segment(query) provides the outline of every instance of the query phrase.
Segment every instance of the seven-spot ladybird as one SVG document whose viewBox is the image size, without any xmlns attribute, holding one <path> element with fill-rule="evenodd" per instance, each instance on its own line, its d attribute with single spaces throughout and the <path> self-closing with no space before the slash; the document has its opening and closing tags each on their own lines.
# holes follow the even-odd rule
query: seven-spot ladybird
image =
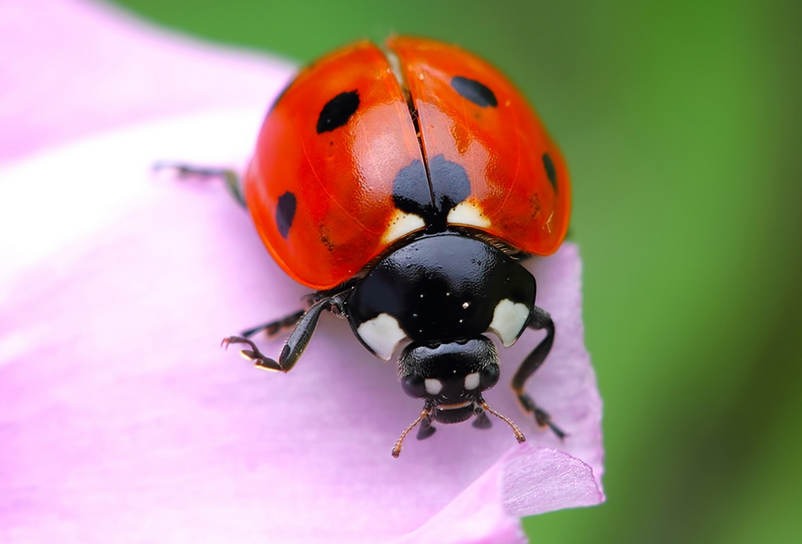
<svg viewBox="0 0 802 544">
<path fill-rule="evenodd" d="M 562 438 L 564 434 L 524 390 L 525 382 L 545 360 L 554 341 L 554 324 L 549 314 L 535 305 L 536 281 L 519 261 L 530 256 L 553 254 L 566 236 L 570 210 L 570 183 L 563 156 L 515 85 L 486 62 L 457 47 L 424 39 L 392 36 L 382 48 L 365 40 L 335 51 L 302 70 L 278 98 L 263 123 L 254 154 L 241 185 L 228 172 L 229 187 L 251 213 L 258 232 L 277 263 L 295 280 L 317 291 L 307 299 L 308 309 L 224 340 L 224 344 L 246 344 L 243 354 L 264 369 L 287 372 L 294 366 L 308 344 L 321 313 L 326 310 L 346 318 L 359 341 L 377 357 L 389 361 L 401 346 L 397 367 L 404 392 L 425 402 L 419 417 L 402 433 L 391 453 L 398 456 L 405 435 L 419 423 L 418 439 L 432 436 L 433 422 L 456 423 L 474 417 L 474 427 L 490 427 L 487 411 L 509 423 L 520 442 L 525 437 L 509 419 L 490 409 L 481 394 L 499 381 L 498 351 L 486 333 L 494 333 L 505 347 L 513 345 L 526 328 L 546 330 L 546 337 L 519 366 L 511 385 L 524 409 Z M 277 361 L 262 354 L 249 337 L 264 329 L 270 336 L 288 327 L 294 327 Z M 180 166 L 185 173 L 215 173 Z"/>
</svg>

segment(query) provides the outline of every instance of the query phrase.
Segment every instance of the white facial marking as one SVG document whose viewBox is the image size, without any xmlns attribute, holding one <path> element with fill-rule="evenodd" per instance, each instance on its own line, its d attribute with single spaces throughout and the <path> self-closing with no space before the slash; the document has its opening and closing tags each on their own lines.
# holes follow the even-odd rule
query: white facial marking
<svg viewBox="0 0 802 544">
<path fill-rule="evenodd" d="M 441 381 L 437 379 L 433 379 L 425 379 L 424 382 L 426 391 L 431 395 L 435 395 L 439 394 L 443 387 L 443 385 Z"/>
<path fill-rule="evenodd" d="M 382 237 L 382 242 L 388 244 L 403 237 L 405 235 L 425 227 L 425 222 L 423 218 L 418 215 L 404 212 L 400 210 L 396 210 L 385 232 Z"/>
<path fill-rule="evenodd" d="M 450 224 L 455 224 L 478 227 L 482 228 L 490 226 L 491 222 L 477 205 L 467 201 L 463 201 L 449 211 L 446 221 Z"/>
<path fill-rule="evenodd" d="M 395 349 L 399 342 L 405 338 L 406 334 L 400 327 L 397 320 L 387 313 L 382 313 L 376 317 L 361 324 L 357 329 L 357 333 L 364 343 L 368 345 L 376 355 L 385 360 L 390 360 Z"/>
<path fill-rule="evenodd" d="M 526 325 L 530 312 L 526 305 L 519 303 L 514 303 L 508 299 L 503 299 L 496 307 L 494 313 L 489 329 L 496 333 L 505 347 L 510 347 L 518 338 Z"/>
<path fill-rule="evenodd" d="M 465 375 L 464 384 L 464 388 L 467 390 L 471 390 L 475 389 L 479 386 L 480 380 L 480 373 L 476 372 Z"/>
</svg>

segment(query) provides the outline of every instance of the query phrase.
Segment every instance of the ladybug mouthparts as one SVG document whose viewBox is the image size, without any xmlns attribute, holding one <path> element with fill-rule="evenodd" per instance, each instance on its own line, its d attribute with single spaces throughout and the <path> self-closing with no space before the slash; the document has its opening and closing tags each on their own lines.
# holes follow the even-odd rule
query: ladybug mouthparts
<svg viewBox="0 0 802 544">
<path fill-rule="evenodd" d="M 396 442 L 391 452 L 393 457 L 397 458 L 400 454 L 401 448 L 404 440 L 408 434 L 415 426 L 420 425 L 417 436 L 419 440 L 430 437 L 436 430 L 431 421 L 443 423 L 456 423 L 464 421 L 475 415 L 473 426 L 482 429 L 490 428 L 491 424 L 487 412 L 501 419 L 510 426 L 518 442 L 524 442 L 526 438 L 517 426 L 507 417 L 490 408 L 480 396 L 475 400 L 453 405 L 434 405 L 431 401 L 427 400 L 418 418 L 409 425 L 402 433 Z"/>
</svg>

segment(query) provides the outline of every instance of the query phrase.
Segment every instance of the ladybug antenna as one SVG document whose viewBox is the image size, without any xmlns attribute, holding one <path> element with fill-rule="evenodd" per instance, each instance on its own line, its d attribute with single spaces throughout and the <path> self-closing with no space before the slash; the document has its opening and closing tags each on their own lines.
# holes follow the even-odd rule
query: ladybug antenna
<svg viewBox="0 0 802 544">
<path fill-rule="evenodd" d="M 512 420 L 490 408 L 486 402 L 487 401 L 482 400 L 480 405 L 482 409 L 499 418 L 508 424 L 512 429 L 518 442 L 520 443 L 525 441 L 526 439 L 522 432 L 515 424 Z"/>
<path fill-rule="evenodd" d="M 398 458 L 399 457 L 403 441 L 409 432 L 416 426 L 425 418 L 430 417 L 431 409 L 427 404 L 422 410 L 418 418 L 414 421 L 403 431 L 398 439 L 394 445 L 391 453 L 394 458 Z"/>
</svg>

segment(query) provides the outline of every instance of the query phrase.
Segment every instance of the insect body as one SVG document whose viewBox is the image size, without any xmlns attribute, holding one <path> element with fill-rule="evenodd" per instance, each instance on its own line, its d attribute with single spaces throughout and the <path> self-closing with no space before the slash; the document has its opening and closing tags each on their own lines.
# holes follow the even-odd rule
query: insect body
<svg viewBox="0 0 802 544">
<path fill-rule="evenodd" d="M 346 317 L 356 337 L 375 355 L 388 361 L 400 350 L 398 369 L 404 392 L 425 402 L 419 417 L 402 435 L 392 451 L 397 457 L 404 437 L 417 423 L 419 439 L 434 433 L 433 422 L 454 423 L 473 418 L 475 427 L 489 427 L 488 411 L 510 423 L 520 442 L 524 437 L 509 419 L 489 409 L 481 394 L 496 384 L 499 376 L 498 354 L 487 333 L 494 333 L 507 348 L 528 328 L 546 330 L 547 336 L 525 360 L 513 378 L 513 388 L 524 409 L 533 414 L 537 422 L 564 436 L 524 390 L 524 383 L 546 358 L 554 340 L 554 325 L 549 314 L 535 305 L 536 281 L 520 263 L 521 258 L 554 253 L 563 240 L 569 223 L 570 181 L 561 153 L 519 91 L 491 65 L 456 47 L 425 39 L 391 37 L 382 48 L 362 41 L 329 54 L 302 71 L 277 100 L 265 120 L 239 195 L 250 211 L 259 234 L 278 264 L 295 280 L 317 290 L 307 310 L 225 340 L 248 346 L 242 352 L 262 368 L 288 372 L 302 355 L 323 310 Z M 263 355 L 247 337 L 265 328 L 270 334 L 285 326 L 295 326 L 277 361 Z"/>
</svg>

